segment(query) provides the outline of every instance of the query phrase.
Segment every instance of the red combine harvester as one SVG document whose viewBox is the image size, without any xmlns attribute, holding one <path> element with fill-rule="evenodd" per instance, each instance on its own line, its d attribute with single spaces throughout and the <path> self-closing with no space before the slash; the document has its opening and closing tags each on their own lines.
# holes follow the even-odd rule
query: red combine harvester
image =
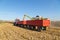
<svg viewBox="0 0 60 40">
<path fill-rule="evenodd" d="M 15 20 L 14 24 L 15 26 L 26 27 L 30 29 L 36 30 L 35 29 L 39 31 L 44 30 L 46 30 L 46 27 L 49 27 L 50 23 L 50 20 L 47 18 L 45 18 L 37 16 L 32 18 L 26 15 L 24 15 L 23 20 L 24 21 L 21 21 L 18 19 Z M 31 19 L 32 20 L 25 20 L 25 17 L 27 17 Z"/>
</svg>

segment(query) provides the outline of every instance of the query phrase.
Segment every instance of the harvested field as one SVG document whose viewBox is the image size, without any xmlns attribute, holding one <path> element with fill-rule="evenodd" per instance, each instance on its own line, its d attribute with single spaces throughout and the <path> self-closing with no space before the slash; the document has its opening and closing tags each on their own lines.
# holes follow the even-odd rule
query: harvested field
<svg viewBox="0 0 60 40">
<path fill-rule="evenodd" d="M 39 32 L 26 29 L 15 26 L 12 25 L 14 24 L 8 23 L 0 23 L 0 40 L 60 40 L 60 27 L 50 27 L 46 29 L 48 30 L 44 31 Z"/>
</svg>

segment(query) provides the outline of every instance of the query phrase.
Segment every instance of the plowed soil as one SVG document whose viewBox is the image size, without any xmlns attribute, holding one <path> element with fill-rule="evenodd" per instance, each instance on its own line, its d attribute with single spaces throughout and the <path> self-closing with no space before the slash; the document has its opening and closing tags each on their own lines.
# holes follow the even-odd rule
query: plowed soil
<svg viewBox="0 0 60 40">
<path fill-rule="evenodd" d="M 15 26 L 12 25 L 14 24 L 8 23 L 1 23 L 0 26 L 0 40 L 60 40 L 60 27 L 51 27 L 47 28 L 47 30 L 46 31 L 42 31 L 40 32 L 27 29 Z"/>
</svg>

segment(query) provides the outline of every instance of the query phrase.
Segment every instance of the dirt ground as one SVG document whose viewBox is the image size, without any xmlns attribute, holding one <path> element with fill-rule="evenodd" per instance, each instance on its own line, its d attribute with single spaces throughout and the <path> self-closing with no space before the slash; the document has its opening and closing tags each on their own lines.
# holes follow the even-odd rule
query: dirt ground
<svg viewBox="0 0 60 40">
<path fill-rule="evenodd" d="M 30 30 L 24 28 L 16 27 L 18 26 L 13 26 L 13 24 L 9 23 L 0 23 L 0 40 L 60 40 L 60 27 L 50 27 L 46 29 L 48 30 L 44 31 L 39 32 Z"/>
</svg>

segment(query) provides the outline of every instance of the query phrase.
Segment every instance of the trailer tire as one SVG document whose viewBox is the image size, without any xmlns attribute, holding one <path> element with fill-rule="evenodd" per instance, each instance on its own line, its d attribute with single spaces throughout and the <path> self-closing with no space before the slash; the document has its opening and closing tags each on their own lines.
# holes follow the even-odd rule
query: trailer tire
<svg viewBox="0 0 60 40">
<path fill-rule="evenodd" d="M 19 25 L 23 28 L 24 28 L 24 25 L 23 24 Z"/>
<path fill-rule="evenodd" d="M 43 29 L 45 32 L 46 28 L 47 27 L 43 27 L 42 31 Z"/>
<path fill-rule="evenodd" d="M 18 26 L 17 25 L 14 21 L 14 24 L 13 22 L 14 26 Z"/>
<path fill-rule="evenodd" d="M 37 31 L 38 29 L 38 32 L 40 32 L 42 27 L 38 27 Z"/>
<path fill-rule="evenodd" d="M 33 30 L 35 30 L 35 26 L 33 26 Z"/>
</svg>

